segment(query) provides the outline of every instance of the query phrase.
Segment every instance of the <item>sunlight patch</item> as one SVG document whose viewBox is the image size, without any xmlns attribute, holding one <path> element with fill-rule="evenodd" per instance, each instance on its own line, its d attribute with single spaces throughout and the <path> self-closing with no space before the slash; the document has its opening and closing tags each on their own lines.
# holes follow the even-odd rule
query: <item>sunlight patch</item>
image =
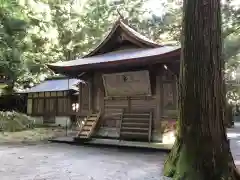
<svg viewBox="0 0 240 180">
<path fill-rule="evenodd" d="M 236 133 L 231 132 L 227 133 L 227 137 L 230 138 L 235 138 L 240 137 L 240 133 Z"/>
</svg>

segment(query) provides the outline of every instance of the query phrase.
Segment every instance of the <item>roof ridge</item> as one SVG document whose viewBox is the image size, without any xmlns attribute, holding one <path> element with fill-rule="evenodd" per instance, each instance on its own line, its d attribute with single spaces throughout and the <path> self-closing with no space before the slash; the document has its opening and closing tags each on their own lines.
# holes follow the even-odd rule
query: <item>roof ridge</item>
<svg viewBox="0 0 240 180">
<path fill-rule="evenodd" d="M 126 30 L 138 39 L 141 40 L 143 40 L 147 43 L 152 43 L 150 44 L 160 47 L 162 46 L 156 42 L 155 42 L 146 36 L 142 34 L 136 30 L 135 29 L 134 27 L 128 24 L 127 24 L 120 20 L 120 26 Z"/>
<path fill-rule="evenodd" d="M 118 27 L 122 28 L 125 32 L 126 30 L 128 34 L 129 32 L 129 35 L 135 38 L 143 43 L 144 43 L 149 46 L 153 48 L 157 47 L 161 47 L 161 45 L 155 42 L 147 37 L 143 35 L 137 31 L 131 26 L 130 26 L 128 22 L 124 22 L 125 20 L 124 21 L 121 17 L 117 19 L 111 29 L 105 36 L 99 44 L 92 50 L 87 54 L 82 57 L 82 58 L 87 57 L 89 57 L 95 54 L 99 49 L 105 45 L 114 33 Z"/>
</svg>

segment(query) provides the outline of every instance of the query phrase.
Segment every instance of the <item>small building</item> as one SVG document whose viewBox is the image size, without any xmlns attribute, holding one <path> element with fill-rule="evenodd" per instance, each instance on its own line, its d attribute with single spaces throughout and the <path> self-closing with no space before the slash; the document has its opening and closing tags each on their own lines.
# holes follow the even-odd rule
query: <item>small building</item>
<svg viewBox="0 0 240 180">
<path fill-rule="evenodd" d="M 122 140 L 130 140 L 156 142 L 161 142 L 164 131 L 171 128 L 176 121 L 177 117 L 177 85 L 179 72 L 180 58 L 180 47 L 164 46 L 158 44 L 150 40 L 137 32 L 120 18 L 115 24 L 104 40 L 92 51 L 84 57 L 69 61 L 50 64 L 49 68 L 58 73 L 80 78 L 84 80 L 89 88 L 88 95 L 85 95 L 82 91 L 82 85 L 79 86 L 80 97 L 89 97 L 88 104 L 89 109 L 87 118 L 83 120 L 81 129 L 77 138 L 90 138 L 93 136 L 108 138 L 114 138 Z M 80 111 L 87 105 L 79 104 Z"/>
<path fill-rule="evenodd" d="M 27 94 L 27 114 L 35 118 L 37 124 L 54 124 L 59 126 L 63 126 L 70 125 L 71 121 L 75 118 L 76 114 L 78 111 L 78 96 L 77 92 L 79 91 L 78 86 L 82 81 L 77 79 L 68 79 L 65 77 L 57 77 L 53 78 L 47 79 L 45 81 L 33 87 L 28 90 L 23 92 Z"/>
</svg>

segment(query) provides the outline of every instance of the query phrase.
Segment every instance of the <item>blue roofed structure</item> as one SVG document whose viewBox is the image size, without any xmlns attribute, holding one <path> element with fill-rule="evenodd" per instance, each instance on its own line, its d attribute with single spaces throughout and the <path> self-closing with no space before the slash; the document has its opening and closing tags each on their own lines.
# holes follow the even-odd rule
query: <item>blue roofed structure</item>
<svg viewBox="0 0 240 180">
<path fill-rule="evenodd" d="M 37 124 L 41 124 L 45 123 L 52 124 L 56 124 L 60 126 L 68 126 L 71 122 L 71 117 L 78 113 L 78 105 L 79 101 L 77 92 L 79 91 L 79 83 L 84 84 L 86 83 L 79 79 L 70 78 L 64 77 L 53 77 L 55 78 L 48 79 L 37 85 L 29 89 L 20 93 L 27 94 L 27 114 L 35 118 Z"/>
<path fill-rule="evenodd" d="M 82 82 L 84 82 L 78 79 L 47 79 L 47 80 L 33 87 L 28 90 L 27 90 L 22 93 L 27 93 L 44 92 L 53 92 L 64 91 L 71 90 L 78 91 L 77 85 Z"/>
</svg>

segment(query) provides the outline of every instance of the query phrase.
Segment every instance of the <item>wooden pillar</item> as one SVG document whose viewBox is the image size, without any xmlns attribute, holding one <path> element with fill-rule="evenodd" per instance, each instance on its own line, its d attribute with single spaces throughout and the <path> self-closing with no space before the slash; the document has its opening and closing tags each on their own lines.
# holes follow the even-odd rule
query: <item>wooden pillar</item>
<svg viewBox="0 0 240 180">
<path fill-rule="evenodd" d="M 73 111 L 72 108 L 72 99 L 69 91 L 67 91 L 68 107 L 68 115 L 71 115 Z"/>
<path fill-rule="evenodd" d="M 179 92 L 177 91 L 179 90 L 178 85 L 178 78 L 179 77 L 175 76 L 175 87 L 174 88 L 176 89 L 174 89 L 176 93 L 175 94 L 176 110 L 177 109 L 178 110 L 179 106 L 178 103 L 178 98 L 179 100 L 178 95 Z"/>
<path fill-rule="evenodd" d="M 161 101 L 162 103 L 161 98 L 162 98 L 161 96 L 162 92 L 161 77 L 159 72 L 157 72 L 156 79 L 156 101 L 157 105 L 156 116 L 157 121 L 160 121 L 162 112 L 162 105 Z"/>
<path fill-rule="evenodd" d="M 77 113 L 79 114 L 80 110 L 81 96 L 80 93 L 80 89 L 81 83 L 79 83 L 78 86 L 79 93 L 78 94 L 78 109 Z"/>
<path fill-rule="evenodd" d="M 99 89 L 100 93 L 99 94 L 100 96 L 99 97 L 100 109 L 101 113 L 104 113 L 105 105 L 104 99 L 105 95 L 105 88 L 102 75 L 101 73 L 99 76 L 100 80 L 99 78 Z"/>
<path fill-rule="evenodd" d="M 91 78 L 88 84 L 88 91 L 89 91 L 88 95 L 89 97 L 88 96 L 89 104 L 88 102 L 89 106 L 89 112 L 93 110 L 93 78 Z"/>
<path fill-rule="evenodd" d="M 58 92 L 55 92 L 56 100 L 55 102 L 56 106 L 55 105 L 56 111 L 56 116 L 60 113 L 58 112 L 59 108 L 59 103 L 58 96 Z"/>
<path fill-rule="evenodd" d="M 79 85 L 79 114 L 83 113 L 82 112 L 82 102 L 83 104 L 82 99 L 82 88 L 83 84 L 81 82 Z"/>
</svg>

